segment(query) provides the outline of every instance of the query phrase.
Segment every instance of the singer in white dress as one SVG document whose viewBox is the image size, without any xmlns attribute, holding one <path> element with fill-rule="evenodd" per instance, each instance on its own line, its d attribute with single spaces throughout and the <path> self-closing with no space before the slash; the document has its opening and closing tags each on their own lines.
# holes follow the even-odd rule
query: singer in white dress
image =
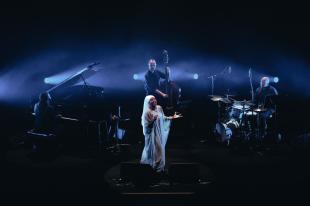
<svg viewBox="0 0 310 206">
<path fill-rule="evenodd" d="M 145 145 L 142 154 L 141 160 L 141 164 L 149 164 L 155 171 L 160 172 L 164 171 L 165 163 L 165 147 L 168 137 L 170 129 L 171 120 L 182 117 L 182 115 L 176 113 L 172 116 L 166 117 L 161 106 L 157 105 L 157 101 L 155 97 L 151 95 L 145 97 L 142 116 L 141 117 L 141 123 L 143 128 L 143 132 L 145 139 Z"/>
</svg>

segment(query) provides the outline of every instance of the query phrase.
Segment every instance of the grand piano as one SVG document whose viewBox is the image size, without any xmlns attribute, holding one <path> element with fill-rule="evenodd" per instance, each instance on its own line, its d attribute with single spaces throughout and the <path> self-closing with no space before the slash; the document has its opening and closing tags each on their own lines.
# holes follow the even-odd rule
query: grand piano
<svg viewBox="0 0 310 206">
<path fill-rule="evenodd" d="M 93 63 L 56 85 L 47 90 L 50 102 L 55 109 L 58 116 L 59 123 L 58 130 L 61 136 L 61 140 L 67 148 L 81 150 L 87 149 L 90 146 L 92 151 L 98 151 L 97 149 L 101 150 L 106 146 L 111 143 L 111 138 L 116 145 L 124 137 L 125 129 L 128 125 L 129 118 L 121 111 L 121 107 L 111 101 L 106 99 L 104 88 L 93 86 L 87 83 L 87 78 L 97 74 L 101 71 L 96 66 L 100 63 Z M 112 120 L 112 116 L 117 116 L 116 120 Z M 97 150 L 93 150 L 95 146 Z"/>
<path fill-rule="evenodd" d="M 62 116 L 69 117 L 80 120 L 87 120 L 100 121 L 106 114 L 107 107 L 102 107 L 104 103 L 104 88 L 90 85 L 87 83 L 87 79 L 100 71 L 95 67 L 100 63 L 93 63 L 78 72 L 60 83 L 54 86 L 46 91 L 49 95 L 50 101 L 55 108 Z M 102 108 L 106 109 L 103 112 Z"/>
<path fill-rule="evenodd" d="M 65 143 L 65 145 L 76 146 L 70 148 L 81 148 L 82 145 L 84 149 L 86 145 L 90 145 L 101 148 L 104 141 L 107 137 L 108 125 L 108 120 L 111 109 L 109 104 L 105 101 L 104 88 L 91 85 L 87 83 L 87 78 L 88 78 L 96 74 L 101 70 L 96 67 L 99 63 L 93 63 L 82 69 L 80 71 L 66 79 L 60 83 L 47 90 L 51 105 L 54 107 L 58 116 L 62 139 Z"/>
</svg>

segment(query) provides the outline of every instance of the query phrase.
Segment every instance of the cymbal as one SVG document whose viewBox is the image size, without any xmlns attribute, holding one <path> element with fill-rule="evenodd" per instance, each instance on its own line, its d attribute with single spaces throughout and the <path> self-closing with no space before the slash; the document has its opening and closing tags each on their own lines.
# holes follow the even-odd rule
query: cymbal
<svg viewBox="0 0 310 206">
<path fill-rule="evenodd" d="M 216 102 L 219 101 L 224 102 L 222 103 L 230 104 L 231 102 L 232 101 L 227 98 L 219 97 L 212 97 L 211 100 Z"/>
<path fill-rule="evenodd" d="M 256 108 L 252 111 L 259 112 L 264 112 L 268 110 L 264 108 L 263 108 Z"/>
<path fill-rule="evenodd" d="M 217 98 L 223 98 L 223 96 L 219 95 L 207 95 L 212 98 L 214 97 Z"/>
</svg>

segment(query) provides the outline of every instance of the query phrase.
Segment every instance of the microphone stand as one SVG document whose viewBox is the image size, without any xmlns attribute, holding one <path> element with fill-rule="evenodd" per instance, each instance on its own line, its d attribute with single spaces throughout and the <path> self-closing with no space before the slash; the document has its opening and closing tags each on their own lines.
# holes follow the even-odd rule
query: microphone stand
<svg viewBox="0 0 310 206">
<path fill-rule="evenodd" d="M 223 69 L 220 73 L 212 75 L 206 78 L 211 79 L 211 94 L 214 95 L 214 82 L 216 77 L 219 76 L 224 75 L 227 70 L 228 68 L 229 70 L 229 67 L 225 67 L 224 70 Z M 221 105 L 219 101 L 218 102 L 218 115 L 217 113 L 218 122 L 221 122 Z"/>
<path fill-rule="evenodd" d="M 212 75 L 207 78 L 211 78 L 211 93 L 213 96 L 214 92 L 214 80 L 217 75 L 215 74 L 216 75 Z"/>
<path fill-rule="evenodd" d="M 211 79 L 211 94 L 214 95 L 214 85 L 215 77 L 222 75 L 224 75 L 226 73 L 227 69 L 228 69 L 230 68 L 226 66 L 224 69 L 225 70 L 223 70 L 219 73 L 212 75 L 206 78 Z"/>
</svg>

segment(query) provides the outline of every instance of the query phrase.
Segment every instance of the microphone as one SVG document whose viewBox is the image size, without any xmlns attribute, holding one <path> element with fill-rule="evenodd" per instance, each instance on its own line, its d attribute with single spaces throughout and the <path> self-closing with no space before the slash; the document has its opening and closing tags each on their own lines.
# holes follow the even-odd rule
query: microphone
<svg viewBox="0 0 310 206">
<path fill-rule="evenodd" d="M 206 78 L 208 78 L 208 79 L 216 77 L 218 75 L 212 75 Z"/>
</svg>

